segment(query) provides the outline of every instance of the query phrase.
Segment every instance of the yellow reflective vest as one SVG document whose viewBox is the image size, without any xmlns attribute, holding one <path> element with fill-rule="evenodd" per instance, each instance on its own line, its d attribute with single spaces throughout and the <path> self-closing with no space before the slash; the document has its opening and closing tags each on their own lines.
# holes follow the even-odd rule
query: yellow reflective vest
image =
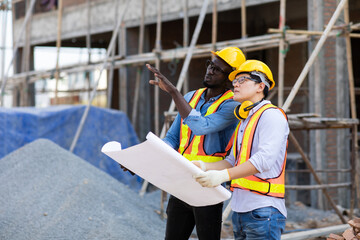
<svg viewBox="0 0 360 240">
<path fill-rule="evenodd" d="M 194 135 L 191 141 L 190 140 L 192 131 L 187 125 L 183 124 L 183 119 L 181 119 L 180 132 L 180 142 L 179 146 L 178 151 L 181 154 L 186 158 L 191 161 L 196 160 L 201 160 L 205 162 L 216 162 L 224 159 L 226 155 L 227 150 L 229 150 L 231 146 L 232 140 L 224 152 L 212 154 L 213 155 L 208 155 L 204 149 L 204 143 L 205 135 Z M 220 105 L 225 101 L 233 98 L 233 93 L 231 90 L 227 90 L 221 97 L 211 104 L 206 113 L 205 116 L 209 115 L 216 112 Z M 197 90 L 192 97 L 189 103 L 191 107 L 195 109 L 199 101 L 202 94 L 207 88 L 203 88 Z"/>
<path fill-rule="evenodd" d="M 231 188 L 232 192 L 235 188 L 237 188 L 250 191 L 259 194 L 274 197 L 280 198 L 284 198 L 285 190 L 285 175 L 286 155 L 286 151 L 285 153 L 284 160 L 281 173 L 277 177 L 264 179 L 254 175 L 243 178 L 235 179 L 231 181 Z M 238 133 L 241 122 L 238 125 L 235 131 L 234 136 L 233 147 L 233 151 L 236 161 L 235 166 L 245 163 L 251 156 L 251 152 L 253 139 L 257 124 L 263 112 L 271 108 L 275 108 L 280 110 L 284 115 L 287 120 L 287 117 L 283 110 L 271 104 L 266 104 L 258 109 L 251 117 L 244 131 L 243 137 L 242 139 L 240 153 L 237 148 Z"/>
</svg>

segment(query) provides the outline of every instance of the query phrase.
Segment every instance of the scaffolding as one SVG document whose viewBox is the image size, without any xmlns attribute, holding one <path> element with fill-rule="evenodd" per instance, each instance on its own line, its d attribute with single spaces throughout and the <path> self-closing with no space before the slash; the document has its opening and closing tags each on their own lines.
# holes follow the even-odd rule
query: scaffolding
<svg viewBox="0 0 360 240">
<path fill-rule="evenodd" d="M 119 80 L 122 93 L 121 108 L 126 110 L 127 82 L 127 75 L 125 69 L 128 65 L 137 67 L 133 112 L 131 120 L 135 124 L 138 117 L 138 102 L 142 73 L 141 69 L 145 63 L 152 63 L 159 69 L 162 62 L 170 62 L 173 58 L 185 60 L 176 86 L 179 91 L 183 89 L 188 90 L 187 78 L 189 64 L 192 59 L 210 56 L 210 50 L 215 50 L 230 46 L 238 46 L 244 53 L 273 48 L 279 48 L 278 67 L 278 86 L 268 98 L 272 98 L 277 94 L 279 106 L 288 111 L 293 101 L 323 45 L 328 38 L 342 36 L 346 39 L 346 49 L 351 109 L 351 119 L 323 118 L 311 114 L 299 115 L 289 115 L 289 122 L 291 131 L 300 130 L 347 128 L 352 130 L 351 163 L 351 169 L 336 169 L 339 171 L 351 173 L 351 182 L 332 184 L 325 184 L 318 175 L 319 171 L 328 171 L 313 168 L 308 157 L 294 135 L 290 133 L 289 139 L 301 156 L 318 185 L 304 186 L 285 186 L 289 189 L 298 190 L 304 189 L 321 190 L 324 195 L 343 223 L 345 220 L 327 190 L 329 188 L 350 188 L 351 196 L 351 215 L 357 203 L 354 199 L 360 199 L 360 190 L 359 179 L 358 136 L 355 94 L 350 38 L 359 38 L 360 34 L 351 32 L 359 29 L 360 24 L 351 24 L 349 17 L 348 0 L 341 0 L 326 27 L 323 31 L 292 30 L 286 29 L 286 0 L 280 0 L 279 29 L 269 29 L 268 34 L 251 37 L 247 37 L 246 28 L 246 0 L 241 0 L 241 18 L 242 27 L 241 38 L 227 41 L 217 41 L 217 22 L 218 4 L 217 0 L 212 0 L 212 24 L 211 43 L 205 44 L 197 44 L 198 39 L 210 0 L 204 0 L 199 15 L 195 29 L 189 45 L 189 17 L 188 0 L 183 0 L 183 41 L 182 48 L 163 50 L 161 45 L 162 5 L 162 0 L 157 0 L 156 40 L 153 51 L 144 53 L 144 37 L 146 1 L 141 0 L 141 17 L 139 31 L 138 53 L 134 55 L 125 55 L 126 42 L 124 17 L 127 7 L 131 2 L 127 0 L 125 6 L 117 16 L 117 21 L 104 59 L 100 62 L 91 61 L 90 17 L 91 0 L 86 1 L 88 15 L 87 20 L 86 46 L 88 50 L 88 64 L 81 64 L 64 67 L 59 67 L 59 53 L 61 45 L 62 0 L 59 0 L 58 11 L 57 60 L 55 77 L 57 83 L 60 73 L 68 73 L 85 72 L 89 80 L 89 71 L 100 68 L 100 75 L 93 85 L 88 88 L 91 92 L 88 103 L 70 148 L 72 152 L 75 147 L 88 113 L 92 101 L 96 94 L 101 74 L 104 70 L 109 70 L 108 89 L 108 107 L 110 107 L 113 84 L 114 69 L 119 69 Z M 54 70 L 40 71 L 30 71 L 28 66 L 20 73 L 8 76 L 10 67 L 13 63 L 19 46 L 19 41 L 26 28 L 26 33 L 24 48 L 30 49 L 30 24 L 35 0 L 26 0 L 28 6 L 23 24 L 14 45 L 14 55 L 7 71 L 2 78 L 0 94 L 3 98 L 5 88 L 15 88 L 25 84 L 34 83 L 40 79 L 48 78 L 54 75 Z M 292 89 L 284 88 L 284 73 L 286 50 L 287 45 L 309 42 L 314 37 L 319 39 L 317 43 Z M 172 101 L 166 114 L 165 122 L 160 132 L 159 89 L 155 87 L 154 94 L 154 132 L 163 139 L 170 120 L 169 116 L 174 115 L 175 103 Z M 344 14 L 345 23 L 341 25 L 335 25 L 336 21 L 341 13 Z M 162 194 L 160 214 L 164 214 L 163 208 L 164 194 Z M 144 194 L 147 186 L 146 180 L 139 194 Z M 116 38 L 119 51 L 119 55 L 115 55 Z M 29 59 L 29 52 L 26 52 L 24 59 Z M 290 91 L 286 99 L 283 98 L 286 91 Z M 56 100 L 58 90 L 56 86 L 55 95 Z M 319 84 L 320 79 L 317 79 L 315 84 Z M 27 99 L 24 95 L 21 99 Z"/>
</svg>

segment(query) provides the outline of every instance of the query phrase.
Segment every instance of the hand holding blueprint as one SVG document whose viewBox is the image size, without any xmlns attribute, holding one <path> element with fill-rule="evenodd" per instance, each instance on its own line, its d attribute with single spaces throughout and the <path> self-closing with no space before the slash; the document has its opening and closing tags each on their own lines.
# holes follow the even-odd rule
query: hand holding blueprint
<svg viewBox="0 0 360 240">
<path fill-rule="evenodd" d="M 192 206 L 204 206 L 216 204 L 231 198 L 231 193 L 223 187 L 219 186 L 214 188 L 205 188 L 195 181 L 192 176 L 202 171 L 188 160 L 165 143 L 153 133 L 149 132 L 146 141 L 142 143 L 126 149 L 122 150 L 119 142 L 108 142 L 103 146 L 101 151 L 119 163 L 154 185 L 187 203 Z"/>
</svg>

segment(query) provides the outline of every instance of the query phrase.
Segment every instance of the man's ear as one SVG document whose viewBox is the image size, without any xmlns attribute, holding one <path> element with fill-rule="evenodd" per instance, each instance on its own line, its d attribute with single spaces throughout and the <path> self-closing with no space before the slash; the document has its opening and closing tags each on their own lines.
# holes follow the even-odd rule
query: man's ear
<svg viewBox="0 0 360 240">
<path fill-rule="evenodd" d="M 258 84 L 259 87 L 257 92 L 263 92 L 266 86 L 264 86 L 266 85 L 262 82 Z"/>
</svg>

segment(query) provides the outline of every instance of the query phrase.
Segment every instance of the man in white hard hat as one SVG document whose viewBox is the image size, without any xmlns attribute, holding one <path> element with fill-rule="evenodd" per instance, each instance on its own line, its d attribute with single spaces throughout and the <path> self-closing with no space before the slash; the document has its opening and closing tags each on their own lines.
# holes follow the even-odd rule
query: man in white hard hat
<svg viewBox="0 0 360 240">
<path fill-rule="evenodd" d="M 233 100 L 233 92 L 228 88 L 229 84 L 228 75 L 245 61 L 245 57 L 241 50 L 235 47 L 228 47 L 216 52 L 212 52 L 214 59 L 208 60 L 206 72 L 203 82 L 205 87 L 188 93 L 183 97 L 173 84 L 155 68 L 147 64 L 148 69 L 153 72 L 155 76 L 159 81 L 150 80 L 150 84 L 157 86 L 171 95 L 179 112 L 172 125 L 166 135 L 164 141 L 190 161 L 195 161 L 214 162 L 223 160 L 227 152 L 227 145 L 238 122 L 232 112 L 238 103 Z M 173 196 L 170 196 L 167 209 L 167 223 L 165 240 L 171 240 L 175 239 L 184 240 L 189 238 L 195 226 L 199 240 L 219 240 L 221 232 L 222 213 L 223 203 L 204 207 L 193 207 L 178 199 Z"/>
</svg>

